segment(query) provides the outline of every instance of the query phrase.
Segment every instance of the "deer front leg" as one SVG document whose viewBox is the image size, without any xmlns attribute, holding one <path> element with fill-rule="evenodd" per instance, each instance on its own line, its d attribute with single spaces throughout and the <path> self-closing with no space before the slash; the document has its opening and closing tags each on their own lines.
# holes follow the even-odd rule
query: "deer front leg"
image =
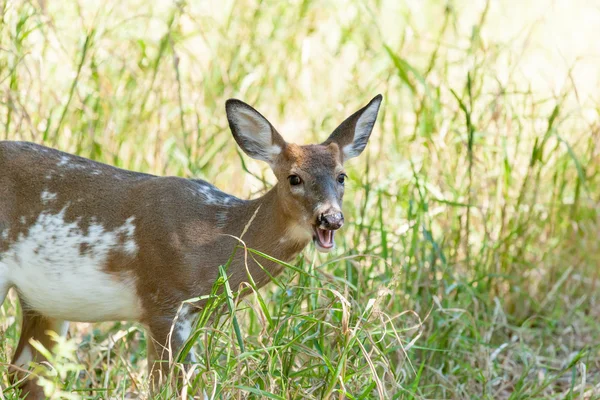
<svg viewBox="0 0 600 400">
<path fill-rule="evenodd" d="M 54 344 L 47 332 L 48 330 L 54 331 L 60 335 L 64 336 L 68 329 L 68 322 L 45 317 L 35 311 L 28 309 L 26 305 L 22 302 L 23 307 L 22 326 L 21 334 L 19 342 L 9 369 L 9 375 L 13 384 L 19 382 L 18 386 L 21 390 L 22 395 L 29 400 L 34 399 L 44 399 L 45 395 L 41 387 L 37 385 L 36 379 L 28 376 L 27 370 L 30 361 L 39 362 L 46 360 L 30 343 L 31 339 L 38 340 L 46 349 L 51 349 Z"/>
<path fill-rule="evenodd" d="M 192 331 L 194 316 L 189 310 L 189 306 L 183 306 L 174 317 L 166 317 L 154 318 L 148 325 L 147 351 L 148 355 L 148 364 L 150 384 L 153 393 L 158 392 L 161 386 L 167 382 L 174 363 L 183 345 L 189 337 Z M 187 369 L 187 365 L 195 361 L 192 354 L 188 353 L 184 360 L 184 370 Z M 179 373 L 178 381 L 182 381 Z"/>
</svg>

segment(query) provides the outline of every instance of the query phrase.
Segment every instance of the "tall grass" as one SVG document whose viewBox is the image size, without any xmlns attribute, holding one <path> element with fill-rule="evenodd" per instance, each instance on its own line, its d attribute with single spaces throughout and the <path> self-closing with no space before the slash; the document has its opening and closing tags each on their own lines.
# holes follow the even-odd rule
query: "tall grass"
<svg viewBox="0 0 600 400">
<path fill-rule="evenodd" d="M 224 100 L 238 96 L 261 110 L 289 140 L 304 143 L 322 140 L 348 115 L 380 91 L 385 102 L 367 152 L 349 166 L 349 183 L 344 206 L 348 221 L 334 254 L 325 258 L 310 248 L 266 289 L 229 287 L 225 275 L 217 284 L 227 288 L 203 314 L 185 351 L 196 353 L 195 375 L 176 393 L 169 387 L 159 397 L 189 396 L 223 398 L 600 398 L 600 337 L 597 289 L 600 254 L 598 203 L 600 162 L 598 97 L 600 56 L 595 29 L 600 10 L 586 2 L 495 2 L 295 1 L 175 2 L 111 1 L 101 2 L 0 0 L 0 138 L 37 141 L 120 167 L 154 173 L 204 178 L 241 197 L 257 196 L 275 181 L 265 166 L 242 157 L 226 127 Z M 118 323 L 74 324 L 53 358 L 54 371 L 41 370 L 54 397 L 115 398 L 147 396 L 145 336 L 137 325 Z M 6 365 L 18 339 L 18 303 L 13 293 L 0 310 L 0 373 L 4 399 L 20 398 L 6 378 Z"/>
</svg>

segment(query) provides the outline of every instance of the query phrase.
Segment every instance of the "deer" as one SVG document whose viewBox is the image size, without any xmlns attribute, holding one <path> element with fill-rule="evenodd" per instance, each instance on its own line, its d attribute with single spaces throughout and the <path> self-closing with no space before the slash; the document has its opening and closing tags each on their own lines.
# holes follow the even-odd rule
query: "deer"
<svg viewBox="0 0 600 400">
<path fill-rule="evenodd" d="M 28 365 L 46 360 L 31 343 L 33 339 L 47 348 L 52 346 L 51 331 L 66 336 L 69 322 L 133 321 L 144 326 L 147 336 L 149 378 L 155 383 L 168 373 L 167 350 L 177 353 L 191 334 L 194 321 L 202 307 L 202 302 L 188 303 L 184 301 L 209 294 L 219 275 L 219 267 L 228 263 L 227 278 L 232 288 L 248 281 L 248 273 L 258 287 L 263 287 L 284 268 L 274 261 L 245 259 L 240 252 L 231 257 L 241 235 L 246 246 L 285 262 L 291 262 L 312 241 L 319 252 L 330 252 L 334 247 L 334 233 L 345 224 L 342 207 L 345 180 L 344 163 L 362 153 L 371 135 L 383 97 L 378 94 L 365 106 L 347 118 L 320 144 L 299 145 L 287 142 L 266 118 L 251 106 L 237 99 L 227 99 L 225 106 L 228 123 L 234 139 L 247 156 L 268 163 L 278 182 L 261 197 L 244 200 L 222 191 L 204 180 L 168 176 L 164 177 L 126 170 L 29 142 L 0 141 L 0 306 L 11 288 L 15 289 L 22 307 L 21 335 L 9 367 L 9 376 L 30 399 L 45 398 L 34 377 L 27 375 Z M 184 362 L 194 362 L 191 352 Z"/>
</svg>

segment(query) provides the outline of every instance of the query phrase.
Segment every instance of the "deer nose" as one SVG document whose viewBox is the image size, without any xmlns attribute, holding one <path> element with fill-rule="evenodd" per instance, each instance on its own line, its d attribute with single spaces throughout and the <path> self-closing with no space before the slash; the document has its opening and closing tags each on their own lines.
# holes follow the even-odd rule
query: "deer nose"
<svg viewBox="0 0 600 400">
<path fill-rule="evenodd" d="M 325 229 L 332 230 L 336 230 L 342 227 L 344 222 L 344 218 L 342 212 L 329 212 L 320 214 L 319 219 L 319 225 Z"/>
</svg>

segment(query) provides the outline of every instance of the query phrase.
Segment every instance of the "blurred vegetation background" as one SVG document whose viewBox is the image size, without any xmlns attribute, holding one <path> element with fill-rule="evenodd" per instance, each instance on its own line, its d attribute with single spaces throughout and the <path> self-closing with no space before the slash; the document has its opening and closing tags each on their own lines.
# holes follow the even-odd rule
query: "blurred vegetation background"
<svg viewBox="0 0 600 400">
<path fill-rule="evenodd" d="M 243 157 L 228 131 L 223 102 L 230 97 L 243 99 L 264 114 L 290 142 L 311 143 L 323 140 L 346 117 L 381 92 L 385 99 L 367 151 L 348 166 L 350 176 L 344 206 L 348 222 L 332 256 L 316 255 L 312 246 L 294 263 L 305 272 L 289 271 L 268 288 L 236 300 L 213 326 L 201 321 L 196 331 L 197 375 L 180 393 L 164 392 L 162 398 L 200 396 L 219 398 L 600 398 L 600 310 L 597 287 L 599 270 L 600 74 L 600 8 L 595 1 L 576 0 L 482 1 L 353 0 L 325 1 L 90 1 L 0 0 L 0 138 L 41 143 L 120 167 L 152 173 L 204 178 L 243 198 L 258 196 L 275 182 L 267 166 Z M 147 396 L 144 334 L 140 326 L 122 323 L 71 324 L 70 338 L 59 343 L 53 370 L 43 369 L 48 397 L 118 398 Z M 4 398 L 21 398 L 6 379 L 6 365 L 18 340 L 19 307 L 14 292 L 0 310 L 0 374 Z"/>
</svg>

